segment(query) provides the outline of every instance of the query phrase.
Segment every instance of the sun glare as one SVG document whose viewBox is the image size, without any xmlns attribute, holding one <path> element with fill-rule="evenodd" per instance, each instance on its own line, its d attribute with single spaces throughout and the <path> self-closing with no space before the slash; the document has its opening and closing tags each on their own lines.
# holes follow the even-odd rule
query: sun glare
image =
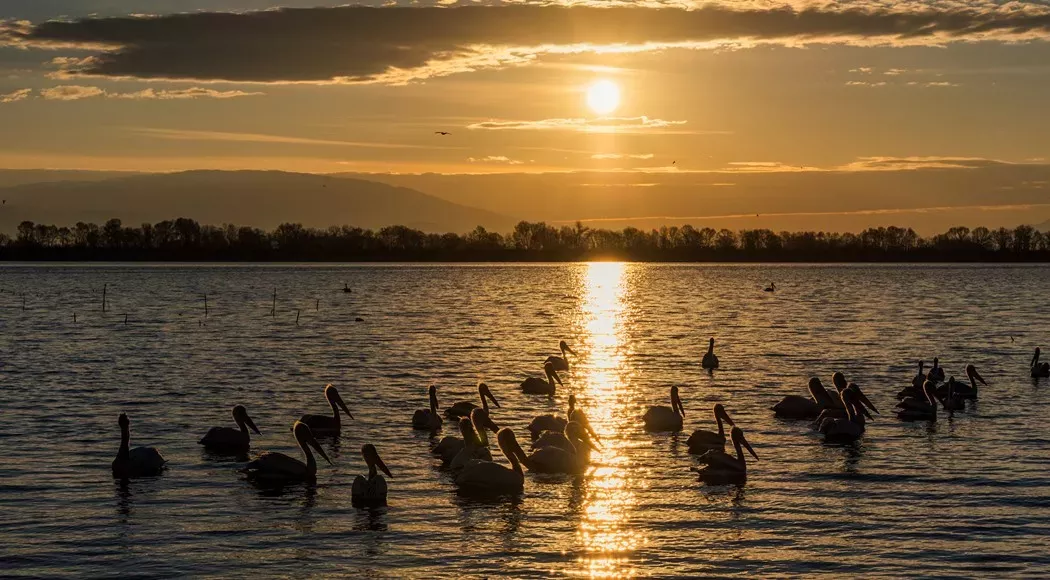
<svg viewBox="0 0 1050 580">
<path fill-rule="evenodd" d="M 595 113 L 602 114 L 607 114 L 613 112 L 618 107 L 620 100 L 620 89 L 614 82 L 607 80 L 603 80 L 593 83 L 587 90 L 587 104 Z"/>
</svg>

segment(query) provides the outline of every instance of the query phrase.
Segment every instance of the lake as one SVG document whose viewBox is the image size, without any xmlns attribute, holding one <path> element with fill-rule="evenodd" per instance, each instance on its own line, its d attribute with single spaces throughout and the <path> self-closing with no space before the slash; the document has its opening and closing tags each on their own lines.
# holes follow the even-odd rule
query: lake
<svg viewBox="0 0 1050 580">
<path fill-rule="evenodd" d="M 0 561 L 5 575 L 66 576 L 346 575 L 388 577 L 561 577 L 805 575 L 928 576 L 1050 575 L 1050 430 L 1046 425 L 1050 383 L 1029 378 L 1028 365 L 1034 346 L 1050 347 L 1047 266 L 921 265 L 672 265 L 593 263 L 546 265 L 254 265 L 0 264 Z M 476 382 L 486 381 L 501 404 L 491 417 L 529 441 L 524 427 L 536 414 L 564 412 L 568 395 L 575 392 L 604 444 L 583 477 L 527 475 L 523 495 L 485 500 L 463 495 L 428 450 L 433 439 L 409 426 L 413 410 L 427 406 L 426 387 L 435 383 L 442 406 L 476 397 Z M 304 412 L 329 412 L 322 391 L 327 382 L 337 386 L 354 416 L 338 439 L 322 441 L 335 465 L 319 465 L 316 485 L 261 490 L 238 472 L 244 462 L 209 457 L 196 442 L 212 425 L 231 425 L 230 408 L 242 403 L 262 431 L 251 447 L 299 455 L 289 427 Z M 807 379 L 818 375 L 828 386 L 835 370 L 859 384 L 882 412 L 854 446 L 827 445 L 806 423 L 775 419 L 770 408 L 786 394 L 806 394 Z M 918 360 L 936 357 L 957 378 L 971 362 L 988 381 L 975 405 L 933 423 L 903 423 L 893 413 L 896 392 L 911 382 Z M 743 487 L 699 483 L 684 441 L 693 428 L 713 429 L 712 405 L 722 402 L 758 453 Z M 156 445 L 170 462 L 164 475 L 120 484 L 109 471 L 120 440 L 116 417 L 123 410 L 131 419 L 132 445 Z M 391 471 L 389 507 L 364 511 L 350 506 L 350 482 L 365 470 L 361 444 L 374 443 Z M 525 376 L 542 376 L 543 358 L 556 353 L 563 338 L 579 353 L 553 400 L 520 392 Z M 649 404 L 668 404 L 672 385 L 680 386 L 686 428 L 678 435 L 645 433 L 640 418 Z M 715 337 L 721 368 L 710 375 L 699 367 L 709 337 Z"/>
</svg>

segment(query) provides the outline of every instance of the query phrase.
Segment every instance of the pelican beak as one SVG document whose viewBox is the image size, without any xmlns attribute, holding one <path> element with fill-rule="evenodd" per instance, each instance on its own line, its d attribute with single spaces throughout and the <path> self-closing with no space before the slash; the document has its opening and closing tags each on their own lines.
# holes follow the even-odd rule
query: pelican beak
<svg viewBox="0 0 1050 580">
<path fill-rule="evenodd" d="M 383 461 L 381 457 L 376 453 L 375 458 L 376 467 L 377 467 L 385 474 L 392 479 L 394 478 L 391 473 Z"/>
<path fill-rule="evenodd" d="M 354 419 L 353 415 L 350 412 L 347 406 L 340 395 L 336 394 L 335 400 L 338 406 L 347 414 L 350 419 Z"/>
<path fill-rule="evenodd" d="M 972 374 L 973 378 L 974 378 L 982 383 L 982 384 L 987 385 L 987 383 L 975 368 L 974 367 Z"/>
<path fill-rule="evenodd" d="M 315 449 L 331 466 L 332 462 L 315 437 L 311 435 L 308 441 L 309 445 Z"/>
<path fill-rule="evenodd" d="M 498 425 L 489 417 L 486 417 L 484 421 L 484 427 L 489 429 L 494 433 L 498 433 L 499 429 Z"/>
<path fill-rule="evenodd" d="M 740 438 L 742 446 L 757 460 L 759 459 L 756 453 L 743 435 L 742 434 Z"/>
<path fill-rule="evenodd" d="M 565 349 L 568 353 L 573 355 L 574 356 L 578 356 L 576 352 L 570 347 L 566 345 L 566 347 Z"/>
<path fill-rule="evenodd" d="M 261 435 L 260 430 L 256 426 L 251 418 L 245 413 L 244 419 L 247 426 L 253 431 L 257 434 Z"/>
<path fill-rule="evenodd" d="M 874 421 L 874 419 L 870 413 L 868 411 L 863 405 L 857 405 L 857 407 L 861 412 L 864 416 L 870 420 Z"/>
<path fill-rule="evenodd" d="M 673 394 L 673 402 L 677 407 L 679 411 L 684 418 L 685 415 L 685 411 L 681 401 L 680 396 L 677 390 Z"/>
<path fill-rule="evenodd" d="M 872 410 L 877 414 L 881 414 L 871 401 L 870 401 L 859 387 L 857 387 L 856 392 L 861 402 L 865 406 L 866 406 Z"/>
<path fill-rule="evenodd" d="M 731 426 L 735 426 L 735 423 L 724 409 L 725 408 L 720 408 L 720 414 L 722 418 L 725 422 Z"/>
<path fill-rule="evenodd" d="M 553 378 L 560 386 L 564 386 L 560 377 L 556 371 L 551 367 L 547 367 L 546 371 L 549 378 Z"/>
<path fill-rule="evenodd" d="M 499 403 L 491 392 L 488 388 L 486 388 L 484 394 L 493 404 L 497 408 L 501 408 Z"/>
</svg>

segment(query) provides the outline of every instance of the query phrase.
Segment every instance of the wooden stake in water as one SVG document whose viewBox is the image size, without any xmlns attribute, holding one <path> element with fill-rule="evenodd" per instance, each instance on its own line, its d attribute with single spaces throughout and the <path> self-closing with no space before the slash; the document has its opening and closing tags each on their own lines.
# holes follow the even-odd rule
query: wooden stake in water
<svg viewBox="0 0 1050 580">
<path fill-rule="evenodd" d="M 277 291 L 275 287 L 273 294 L 273 300 L 272 305 L 271 316 L 275 318 L 276 308 L 276 303 Z"/>
<path fill-rule="evenodd" d="M 109 284 L 104 284 L 104 287 L 102 299 L 102 311 L 105 312 L 106 310 L 106 296 L 108 285 Z"/>
<path fill-rule="evenodd" d="M 315 311 L 319 311 L 319 299 L 317 299 L 315 305 Z"/>
<path fill-rule="evenodd" d="M 22 311 L 24 312 L 26 308 L 26 299 L 24 291 L 22 294 Z"/>
<path fill-rule="evenodd" d="M 124 319 L 124 325 L 127 326 L 128 322 L 128 315 L 126 312 Z"/>
<path fill-rule="evenodd" d="M 73 320 L 75 324 L 77 321 L 77 316 L 75 312 L 73 314 Z"/>
<path fill-rule="evenodd" d="M 208 311 L 209 313 L 208 306 L 207 295 L 205 292 L 204 297 L 204 302 L 205 318 L 209 317 L 208 316 Z"/>
<path fill-rule="evenodd" d="M 300 309 L 297 309 L 296 324 L 298 327 L 299 325 Z"/>
</svg>

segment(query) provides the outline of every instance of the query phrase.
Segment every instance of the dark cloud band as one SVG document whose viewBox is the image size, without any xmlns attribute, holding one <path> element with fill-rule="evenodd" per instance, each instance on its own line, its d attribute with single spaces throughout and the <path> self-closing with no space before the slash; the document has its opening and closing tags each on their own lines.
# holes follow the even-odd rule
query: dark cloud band
<svg viewBox="0 0 1050 580">
<path fill-rule="evenodd" d="M 886 9 L 791 9 L 740 10 L 712 4 L 692 11 L 653 8 L 532 5 L 446 7 L 358 7 L 291 9 L 243 13 L 202 13 L 148 17 L 86 19 L 69 22 L 52 21 L 30 26 L 10 23 L 0 30 L 0 41 L 27 46 L 54 46 L 94 50 L 94 58 L 80 60 L 66 68 L 74 74 L 161 79 L 260 82 L 365 82 L 381 80 L 392 71 L 431 70 L 417 76 L 448 74 L 481 66 L 501 66 L 556 47 L 570 45 L 649 44 L 652 48 L 722 41 L 803 43 L 826 42 L 929 44 L 957 41 L 1050 37 L 1050 9 L 1030 4 L 1024 10 L 980 9 L 903 11 Z"/>
</svg>

